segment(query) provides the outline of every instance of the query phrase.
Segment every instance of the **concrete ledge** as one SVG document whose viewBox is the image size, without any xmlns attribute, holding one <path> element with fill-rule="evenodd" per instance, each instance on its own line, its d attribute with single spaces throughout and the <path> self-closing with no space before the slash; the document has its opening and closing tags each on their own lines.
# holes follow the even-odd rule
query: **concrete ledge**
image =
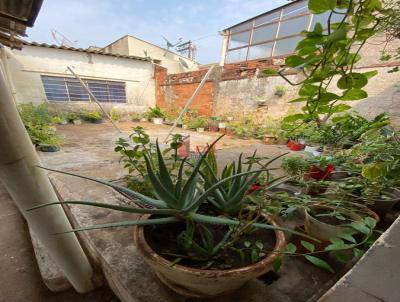
<svg viewBox="0 0 400 302">
<path fill-rule="evenodd" d="M 29 231 L 31 238 L 35 255 L 42 278 L 45 284 L 49 290 L 55 292 L 59 292 L 64 291 L 71 288 L 71 285 L 57 265 L 55 264 L 46 250 L 39 240 L 29 227 Z"/>
<path fill-rule="evenodd" d="M 400 292 L 399 288 L 400 282 L 400 217 L 398 217 L 396 221 L 380 237 L 351 270 L 345 275 L 318 301 L 321 302 L 337 302 L 335 301 L 348 302 L 358 301 L 367 302 L 375 302 L 379 301 L 390 302 L 396 302 L 400 301 Z"/>
</svg>

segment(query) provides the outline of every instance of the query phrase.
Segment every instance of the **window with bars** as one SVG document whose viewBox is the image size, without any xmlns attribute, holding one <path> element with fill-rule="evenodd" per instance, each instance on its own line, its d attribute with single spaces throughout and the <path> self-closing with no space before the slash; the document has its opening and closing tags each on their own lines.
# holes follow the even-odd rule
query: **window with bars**
<svg viewBox="0 0 400 302">
<path fill-rule="evenodd" d="M 321 23 L 325 28 L 330 13 L 314 15 L 308 11 L 308 0 L 304 0 L 293 3 L 277 10 L 272 11 L 240 24 L 229 29 L 228 34 L 228 44 L 225 61 L 227 63 L 231 63 L 250 60 L 272 57 L 292 54 L 297 44 L 301 39 L 300 33 L 304 30 L 309 30 L 313 28 L 317 22 Z M 344 16 L 334 13 L 331 18 L 331 23 L 339 22 Z"/>
<path fill-rule="evenodd" d="M 79 81 L 74 78 L 49 76 L 42 75 L 41 78 L 45 90 L 46 96 L 49 101 L 62 102 L 84 102 L 89 101 L 89 95 L 80 83 Z M 119 82 L 98 80 L 82 79 L 90 89 L 99 102 L 122 103 L 126 103 L 125 82 Z"/>
</svg>

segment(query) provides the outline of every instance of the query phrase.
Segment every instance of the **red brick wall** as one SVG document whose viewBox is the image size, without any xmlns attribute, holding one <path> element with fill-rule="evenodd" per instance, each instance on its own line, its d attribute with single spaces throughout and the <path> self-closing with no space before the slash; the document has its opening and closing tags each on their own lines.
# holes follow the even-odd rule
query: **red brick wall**
<svg viewBox="0 0 400 302">
<path fill-rule="evenodd" d="M 167 76 L 167 70 L 157 66 L 155 71 L 156 87 L 156 104 L 162 108 L 166 108 L 171 107 L 176 108 L 183 107 L 194 92 L 206 72 L 203 70 L 191 72 L 175 74 Z M 214 83 L 213 81 L 207 81 L 197 97 L 193 101 L 189 108 L 192 109 L 197 110 L 200 115 L 208 116 L 212 116 L 213 105 Z"/>
<path fill-rule="evenodd" d="M 226 64 L 223 68 L 219 67 L 215 68 L 209 80 L 202 89 L 200 93 L 193 102 L 189 109 L 197 109 L 200 115 L 209 116 L 213 115 L 213 100 L 216 87 L 218 87 L 220 81 L 235 80 L 250 78 L 256 75 L 257 71 L 269 68 L 278 69 L 283 65 L 284 60 L 278 58 L 273 59 L 264 59 L 231 64 Z M 175 107 L 183 107 L 188 99 L 189 99 L 204 76 L 208 68 L 195 71 L 168 75 L 166 69 L 156 65 L 155 73 L 156 85 L 156 104 L 162 108 Z"/>
<path fill-rule="evenodd" d="M 189 108 L 193 109 L 198 111 L 199 115 L 208 116 L 212 116 L 213 110 L 213 104 L 214 82 L 210 81 L 206 82 L 199 94 L 194 100 Z M 171 90 L 173 100 L 171 105 L 175 107 L 183 107 L 188 99 L 190 98 L 199 84 L 200 83 L 190 83 L 186 84 L 173 84 L 169 86 Z"/>
</svg>

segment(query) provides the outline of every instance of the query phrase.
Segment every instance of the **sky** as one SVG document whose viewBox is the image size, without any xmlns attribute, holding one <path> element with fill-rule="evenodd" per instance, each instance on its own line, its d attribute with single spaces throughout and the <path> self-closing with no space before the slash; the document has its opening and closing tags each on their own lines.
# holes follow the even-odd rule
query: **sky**
<svg viewBox="0 0 400 302">
<path fill-rule="evenodd" d="M 37 42 L 55 44 L 50 30 L 56 30 L 73 42 L 73 47 L 105 46 L 127 34 L 132 35 L 155 44 L 165 47 L 165 42 L 162 37 L 163 35 L 174 44 L 180 38 L 193 41 L 197 47 L 197 61 L 204 64 L 218 62 L 223 39 L 218 35 L 218 31 L 284 4 L 288 3 L 288 0 L 190 0 L 183 1 L 173 0 L 70 0 L 45 0 L 33 28 L 28 30 L 28 40 Z"/>
</svg>

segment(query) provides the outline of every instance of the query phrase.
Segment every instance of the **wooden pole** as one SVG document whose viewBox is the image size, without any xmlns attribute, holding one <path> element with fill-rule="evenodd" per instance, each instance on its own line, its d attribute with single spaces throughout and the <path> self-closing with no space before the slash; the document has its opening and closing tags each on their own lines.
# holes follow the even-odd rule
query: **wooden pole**
<svg viewBox="0 0 400 302">
<path fill-rule="evenodd" d="M 39 159 L 16 108 L 3 69 L 0 68 L 0 179 L 31 228 L 48 252 L 55 263 L 63 272 L 72 285 L 78 292 L 83 293 L 91 291 L 94 287 L 92 280 L 93 270 L 75 234 L 71 233 L 56 236 L 55 233 L 71 230 L 71 226 L 62 207 L 58 205 L 30 212 L 25 210 L 41 204 L 58 201 L 58 198 L 44 170 L 39 168 Z M 0 51 L 5 51 L 2 47 Z"/>
<path fill-rule="evenodd" d="M 174 122 L 164 141 L 164 143 L 166 142 L 168 138 L 176 127 L 177 124 L 181 119 L 186 112 L 193 101 L 198 95 L 201 90 L 209 77 L 211 73 L 214 68 L 214 65 L 212 65 L 204 76 L 200 83 L 196 88 L 196 89 L 193 94 L 187 101 L 184 107 L 178 117 Z"/>
<path fill-rule="evenodd" d="M 90 99 L 94 100 L 99 107 L 105 115 L 110 121 L 115 128 L 121 133 L 123 133 L 114 122 L 110 116 L 104 109 L 101 105 L 100 103 L 90 89 L 86 84 L 80 77 L 80 76 L 75 73 L 72 68 L 68 66 L 67 68 L 74 76 L 80 83 L 89 95 L 90 97 Z"/>
</svg>

